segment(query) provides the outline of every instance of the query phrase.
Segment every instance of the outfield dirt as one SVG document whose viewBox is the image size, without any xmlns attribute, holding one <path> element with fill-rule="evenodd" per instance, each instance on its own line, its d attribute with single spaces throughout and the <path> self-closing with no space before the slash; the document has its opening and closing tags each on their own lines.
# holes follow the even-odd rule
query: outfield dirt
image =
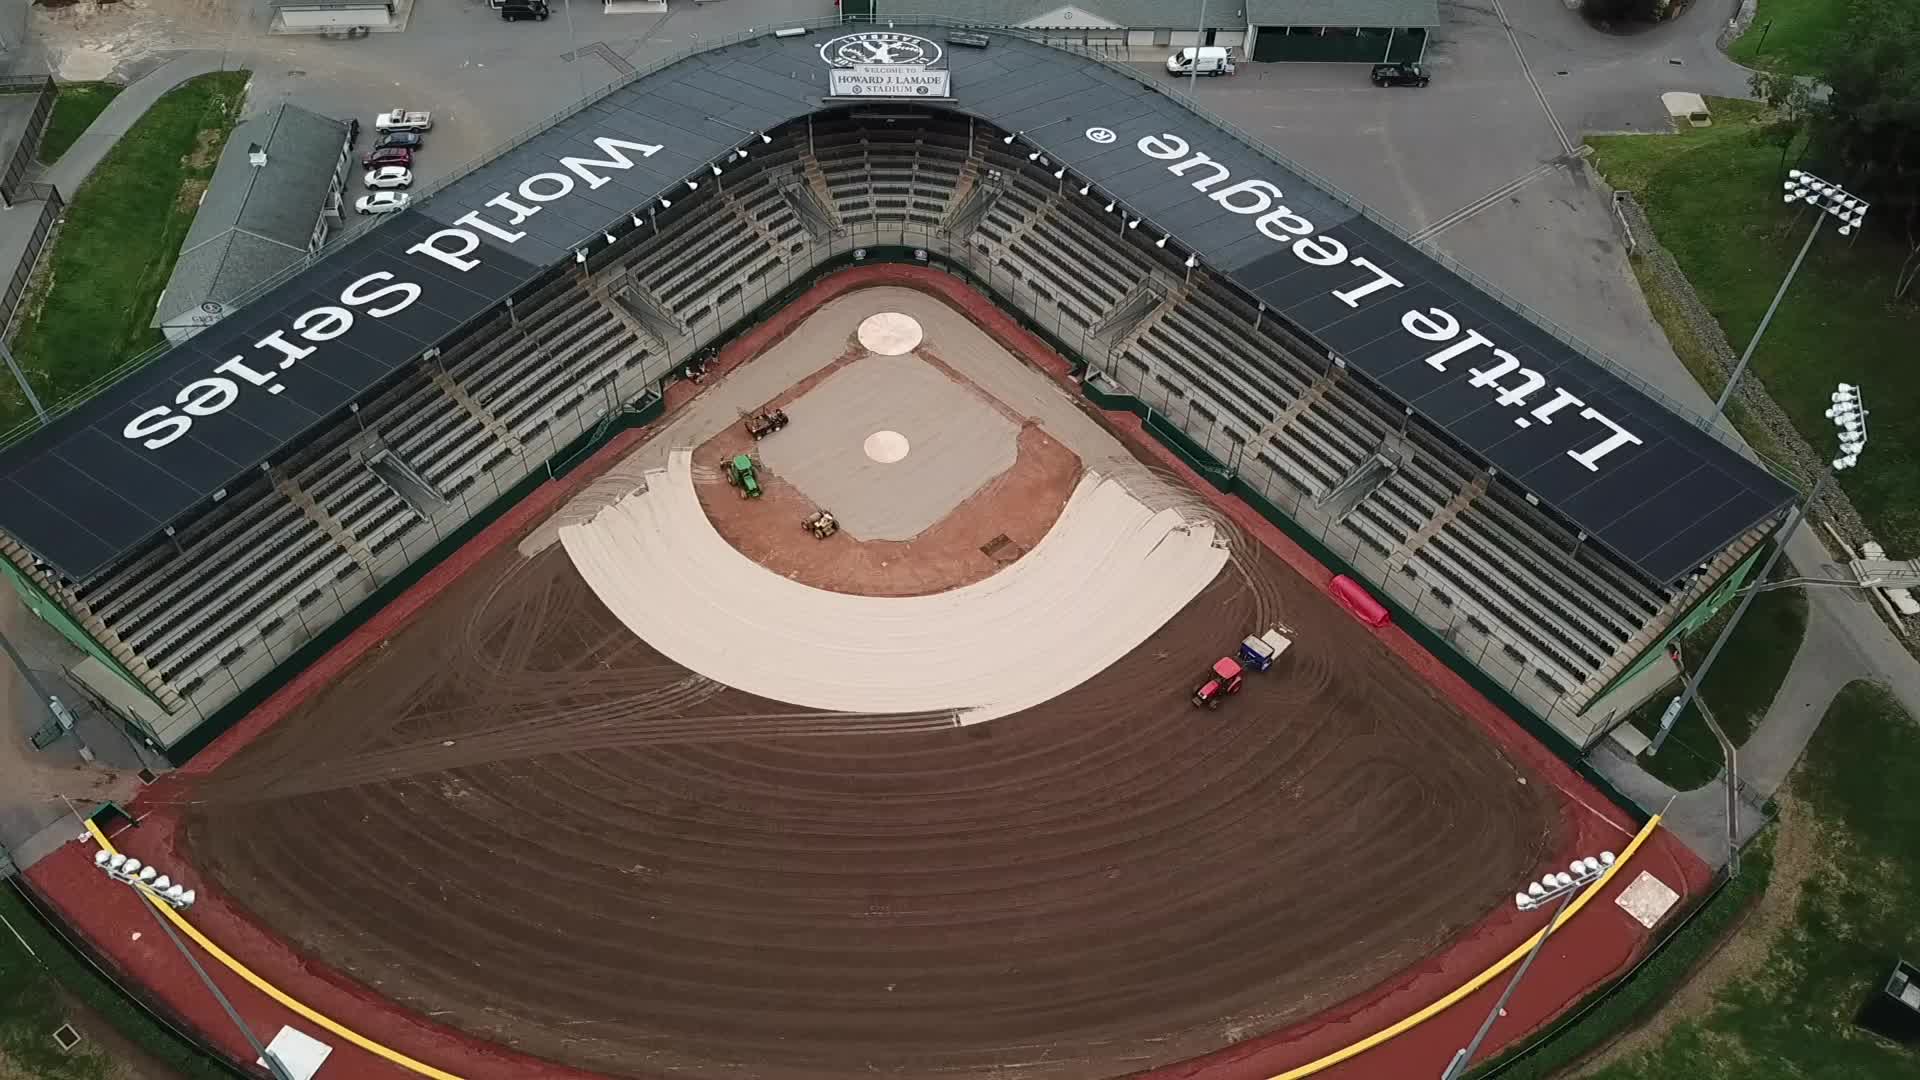
<svg viewBox="0 0 1920 1080">
<path fill-rule="evenodd" d="M 822 717 L 737 693 L 666 664 L 603 609 L 556 546 L 530 560 L 498 551 L 373 657 L 201 782 L 188 823 L 188 850 L 217 886 L 307 951 L 435 1019 L 543 1057 L 613 1073 L 841 1077 L 862 1073 L 1101 1077 L 1172 1062 L 1293 1022 L 1382 982 L 1478 919 L 1549 852 L 1557 816 L 1551 797 L 1347 617 L 1263 551 L 1248 550 L 1185 612 L 1105 675 L 1044 707 L 963 730 L 923 730 L 927 721 Z M 1185 697 L 1201 671 L 1263 611 L 1282 610 L 1301 643 L 1217 714 L 1192 709 Z"/>
<path fill-rule="evenodd" d="M 1269 550 L 1224 523 L 1235 547 L 1228 569 L 1185 610 L 1109 671 L 1044 706 L 960 730 L 942 718 L 830 716 L 746 695 L 667 663 L 605 610 L 559 548 L 499 546 L 347 672 L 176 794 L 186 856 L 222 904 L 232 902 L 308 955 L 438 1022 L 549 1060 L 618 1075 L 801 1078 L 896 1076 L 1097 1077 L 1162 1066 L 1299 1023 L 1420 969 L 1569 842 L 1566 804 L 1534 773 Z M 1208 664 L 1267 620 L 1285 621 L 1298 640 L 1279 666 L 1214 713 L 1186 701 Z M 1001 508 L 1042 528 L 1055 512 L 1044 505 Z"/>
</svg>

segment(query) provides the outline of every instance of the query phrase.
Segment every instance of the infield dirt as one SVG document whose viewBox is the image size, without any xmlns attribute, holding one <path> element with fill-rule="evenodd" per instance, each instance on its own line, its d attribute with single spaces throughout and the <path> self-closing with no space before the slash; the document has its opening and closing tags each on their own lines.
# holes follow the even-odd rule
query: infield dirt
<svg viewBox="0 0 1920 1080">
<path fill-rule="evenodd" d="M 1088 1077 L 1120 1074 L 1180 1060 L 1298 1021 L 1382 983 L 1481 918 L 1557 848 L 1563 815 L 1554 795 L 1321 593 L 1259 545 L 1236 536 L 1233 562 L 1200 597 L 1116 666 L 1045 706 L 960 730 L 938 719 L 828 716 L 743 694 L 669 664 L 605 611 L 557 545 L 526 558 L 509 544 L 482 561 L 376 652 L 192 788 L 185 847 L 218 889 L 305 951 L 437 1020 L 545 1058 L 621 1075 L 840 1077 L 869 1073 Z M 1272 620 L 1294 630 L 1295 648 L 1218 712 L 1195 711 L 1186 698 L 1208 664 Z"/>
</svg>

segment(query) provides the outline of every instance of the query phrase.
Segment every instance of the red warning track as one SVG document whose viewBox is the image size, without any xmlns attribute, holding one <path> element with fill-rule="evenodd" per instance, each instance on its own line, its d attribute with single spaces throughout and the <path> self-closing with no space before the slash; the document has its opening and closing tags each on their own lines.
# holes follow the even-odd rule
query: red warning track
<svg viewBox="0 0 1920 1080">
<path fill-rule="evenodd" d="M 673 1046 L 676 1028 L 665 1020 L 649 1036 L 595 1031 L 583 1002 L 566 999 L 578 972 L 595 972 L 596 950 L 621 955 L 619 941 L 582 941 L 584 952 L 550 956 L 546 964 L 513 953 L 519 939 L 568 929 L 567 915 L 535 911 L 519 882 L 503 881 L 497 904 L 476 906 L 458 881 L 454 897 L 418 873 L 420 858 L 383 860 L 381 850 L 396 840 L 418 846 L 448 844 L 441 858 L 483 861 L 540 839 L 515 830 L 507 818 L 494 834 L 501 843 L 472 835 L 461 788 L 487 795 L 484 767 L 445 770 L 438 801 L 418 775 L 389 785 L 395 792 L 384 806 L 342 802 L 367 784 L 341 792 L 294 791 L 316 773 L 352 777 L 373 766 L 328 743 L 349 730 L 322 725 L 327 703 L 358 701 L 361 713 L 389 700 L 396 711 L 412 704 L 368 682 L 381 667 L 373 653 L 404 652 L 417 637 L 458 634 L 446 607 L 516 555 L 503 548 L 653 432 L 626 432 L 567 478 L 541 487 L 203 752 L 190 765 L 146 791 L 134 808 L 143 825 L 116 838 L 124 850 L 162 866 L 206 877 L 203 898 L 189 918 L 241 961 L 285 992 L 372 1039 L 461 1077 L 566 1077 L 588 1075 L 545 1059 L 566 1059 L 627 1075 L 684 1067 L 690 1054 Z M 1196 946 L 1185 953 L 1198 971 L 1168 967 L 1137 987 L 1148 1012 L 1165 1012 L 1156 989 L 1203 1001 L 1234 999 L 1215 984 L 1253 978 L 1247 957 L 1310 971 L 1318 963 L 1359 971 L 1366 965 L 1339 952 L 1355 935 L 1386 935 L 1374 943 L 1399 970 L 1372 970 L 1370 989 L 1329 972 L 1288 988 L 1265 1012 L 1279 1021 L 1259 1024 L 1245 994 L 1235 1000 L 1233 1025 L 1196 1023 L 1168 1041 L 1184 1056 L 1229 1043 L 1153 1075 L 1214 1078 L 1267 1077 L 1317 1058 L 1399 1020 L 1469 979 L 1545 922 L 1498 901 L 1511 885 L 1578 855 L 1622 849 L 1633 824 L 1585 782 L 1395 626 L 1361 628 L 1322 595 L 1309 604 L 1309 590 L 1324 590 L 1333 575 L 1247 506 L 1214 493 L 1125 414 L 1101 415 L 1145 459 L 1184 476 L 1301 580 L 1288 617 L 1303 619 L 1305 648 L 1356 657 L 1383 649 L 1401 662 L 1361 676 L 1349 672 L 1301 694 L 1354 683 L 1377 688 L 1414 727 L 1383 727 L 1370 759 L 1327 757 L 1322 779 L 1380 775 L 1380 753 L 1422 755 L 1431 764 L 1415 817 L 1369 826 L 1310 808 L 1341 808 L 1341 783 L 1329 783 L 1290 815 L 1259 813 L 1232 826 L 1258 842 L 1238 860 L 1203 860 L 1184 873 L 1183 883 L 1214 889 L 1199 909 L 1252 914 L 1287 884 L 1273 873 L 1285 865 L 1289 846 L 1344 829 L 1338 847 L 1378 863 L 1386 849 L 1420 851 L 1423 865 L 1448 871 L 1417 882 L 1412 895 L 1391 892 L 1394 881 L 1374 876 L 1380 903 L 1374 911 L 1317 910 L 1297 879 L 1325 875 L 1321 891 L 1338 895 L 1338 886 L 1368 863 L 1321 856 L 1321 863 L 1292 867 L 1299 922 L 1259 924 L 1247 940 L 1229 939 L 1231 959 Z M 235 1058 L 251 1058 L 237 1035 L 130 892 L 98 880 L 89 847 L 69 845 L 30 871 L 70 919 L 121 970 Z M 1494 1030 L 1487 1053 L 1535 1029 L 1630 962 L 1648 935 L 1611 901 L 1643 869 L 1690 898 L 1707 880 L 1706 869 L 1676 842 L 1658 832 L 1635 859 L 1634 866 L 1550 942 L 1529 976 L 1527 991 Z M 724 349 L 714 365 L 715 376 L 763 351 L 817 306 L 846 292 L 876 284 L 910 284 L 963 310 L 1008 350 L 1065 381 L 1070 367 L 990 302 L 956 280 L 921 268 L 874 266 L 842 271 Z M 1453 1010 L 1323 1076 L 1378 1077 L 1437 1073 L 1484 1015 L 1502 979 Z M 868 1054 L 894 1046 L 895 1034 L 866 1021 L 896 1005 L 933 1053 L 966 1072 L 966 1031 L 927 1025 L 933 997 L 914 1004 L 912 985 L 848 990 L 846 1045 Z M 1303 727 L 1277 740 L 1273 726 L 1228 708 L 1206 743 L 1156 743 L 1131 733 L 1141 757 L 1168 761 L 1205 759 L 1204 746 L 1230 745 L 1238 762 L 1320 746 Z M 665 761 L 651 784 L 677 783 L 690 769 L 725 776 L 736 789 L 749 774 L 760 785 L 815 753 L 778 741 L 734 752 L 652 751 Z M 870 750 L 863 771 L 897 754 L 1038 757 L 1037 747 L 1066 744 L 1090 728 L 1107 701 L 1062 702 L 1063 728 L 1048 729 L 1043 718 L 975 747 Z M 792 1046 L 783 1068 L 751 1057 L 761 1034 L 752 1022 L 722 1034 L 756 1070 L 802 1075 L 847 1075 L 830 1039 L 804 1038 L 820 1025 L 797 1029 L 781 1045 Z M 1218 624 L 1252 616 L 1249 601 L 1227 589 L 1187 626 L 1180 619 L 1152 644 L 1187 658 L 1218 649 Z M 1085 1077 L 1136 1071 L 1155 1062 L 1150 1051 L 1073 1042 L 1074 1052 L 1053 1063 L 1022 1062 L 1022 1072 Z M 1166 820 L 1220 787 L 1226 774 L 1141 775 L 1130 798 L 1167 800 L 1159 813 Z M 226 971 L 215 970 L 238 1008 L 265 1037 L 287 1022 L 320 1033 Z M 407 1076 L 400 1068 L 330 1037 L 339 1074 L 354 1077 Z M 514 1002 L 506 992 L 487 1002 L 501 981 L 523 980 L 552 1002 L 555 1013 L 588 1026 L 568 1029 L 558 1020 L 529 1024 L 514 1019 L 543 1012 L 541 1001 Z M 1451 760 L 1468 731 L 1499 749 L 1510 762 L 1503 781 L 1476 773 L 1471 753 Z M 710 880 L 685 883 L 690 901 L 712 896 L 716 908 L 739 900 L 727 866 L 709 863 Z M 1122 1042 L 1130 1013 L 1109 1001 L 1074 1020 Z M 1111 982 L 1098 965 L 1113 959 L 1089 942 L 1063 976 L 1070 984 Z M 900 923 L 913 905 L 903 896 L 859 896 L 857 915 Z M 639 978 L 608 983 L 583 998 L 616 1002 L 624 992 L 646 1002 L 648 989 Z M 632 928 L 662 967 L 673 964 L 673 936 Z M 655 878 L 629 887 L 629 905 L 681 886 Z M 569 586 L 556 568 L 528 595 L 543 604 Z M 487 656 L 496 665 L 511 652 L 525 660 L 537 645 L 505 639 Z M 364 893 L 329 891 L 354 874 L 383 883 Z M 551 892 L 584 894 L 592 883 L 548 878 Z M 1023 976 L 1002 973 L 965 991 L 977 996 Z M 809 822 L 793 803 L 778 812 L 802 833 Z M 385 755 L 397 768 L 421 751 L 395 745 Z M 1193 723 L 1166 724 L 1163 737 L 1192 739 Z M 590 611 L 568 612 L 585 636 L 595 630 Z M 363 811 L 385 827 L 351 836 Z M 726 967 L 712 943 L 699 955 L 711 969 Z M 1355 697 L 1341 699 L 1367 724 L 1377 722 Z M 214 809 L 189 805 L 206 798 L 242 800 Z M 248 914 L 248 908 L 301 943 L 298 947 Z M 397 994 L 442 1018 L 422 1015 L 393 1001 Z M 1395 919 L 1416 907 L 1426 930 Z M 778 995 L 766 1005 L 766 1025 L 778 1025 Z M 650 1007 L 662 1017 L 674 1010 L 671 994 Z M 683 383 L 668 398 L 674 408 L 691 392 Z M 609 777 L 577 777 L 573 787 L 600 785 Z M 789 970 L 799 992 L 822 993 Z M 1459 865 L 1447 867 L 1449 844 L 1459 843 Z M 939 735 L 886 735 L 881 740 L 937 739 Z M 613 640 L 589 643 L 604 651 L 629 647 Z M 563 846 L 577 841 L 553 832 L 541 834 Z M 1042 771 L 1030 772 L 1035 783 L 1060 782 Z M 1350 741 L 1328 734 L 1327 753 Z M 1207 937 L 1234 933 L 1232 927 L 1207 927 Z M 679 996 L 699 999 L 705 990 L 689 986 Z M 1274 682 L 1248 695 L 1282 693 Z M 1023 738 L 1035 740 L 1035 754 L 1023 755 Z M 716 1018 L 688 1014 L 694 1028 Z M 787 897 L 789 912 L 809 899 Z M 1126 765 L 1126 757 L 1108 759 L 1108 767 Z"/>
</svg>

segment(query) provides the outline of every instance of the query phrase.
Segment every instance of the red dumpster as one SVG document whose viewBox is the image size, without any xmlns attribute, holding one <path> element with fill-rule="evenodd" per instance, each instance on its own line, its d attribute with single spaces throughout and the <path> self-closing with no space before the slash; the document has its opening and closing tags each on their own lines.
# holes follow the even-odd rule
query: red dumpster
<svg viewBox="0 0 1920 1080">
<path fill-rule="evenodd" d="M 1329 590 L 1336 600 L 1351 614 L 1370 627 L 1379 628 L 1387 625 L 1390 620 L 1389 612 L 1377 601 L 1359 583 L 1344 575 L 1337 575 L 1330 581 Z"/>
</svg>

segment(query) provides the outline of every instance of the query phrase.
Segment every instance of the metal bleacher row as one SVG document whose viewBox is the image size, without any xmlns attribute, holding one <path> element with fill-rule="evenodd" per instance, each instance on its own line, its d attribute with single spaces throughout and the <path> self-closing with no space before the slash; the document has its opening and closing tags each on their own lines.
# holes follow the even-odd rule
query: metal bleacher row
<svg viewBox="0 0 1920 1080">
<path fill-rule="evenodd" d="M 82 584 L 36 575 L 189 728 L 238 694 L 625 401 L 641 398 L 738 320 L 859 238 L 924 246 L 966 264 L 1007 303 L 1057 331 L 1122 388 L 1164 412 L 1305 524 L 1345 535 L 1362 572 L 1391 593 L 1423 596 L 1422 615 L 1524 677 L 1532 705 L 1591 696 L 1718 574 L 1673 593 L 1644 582 L 1590 547 L 1356 379 L 1327 370 L 1322 355 L 1203 272 L 1185 280 L 1178 261 L 1052 175 L 1052 165 L 963 118 L 931 113 L 915 123 L 838 111 L 789 127 L 743 166 L 597 253 L 587 273 L 560 267 L 507 309 L 440 348 L 327 432 L 128 561 Z M 1399 465 L 1338 521 L 1315 521 L 1317 501 L 1385 446 Z M 405 497 L 401 485 L 369 465 L 385 454 L 428 483 L 438 500 Z M 952 230 L 963 203 L 991 195 L 987 210 Z"/>
</svg>

